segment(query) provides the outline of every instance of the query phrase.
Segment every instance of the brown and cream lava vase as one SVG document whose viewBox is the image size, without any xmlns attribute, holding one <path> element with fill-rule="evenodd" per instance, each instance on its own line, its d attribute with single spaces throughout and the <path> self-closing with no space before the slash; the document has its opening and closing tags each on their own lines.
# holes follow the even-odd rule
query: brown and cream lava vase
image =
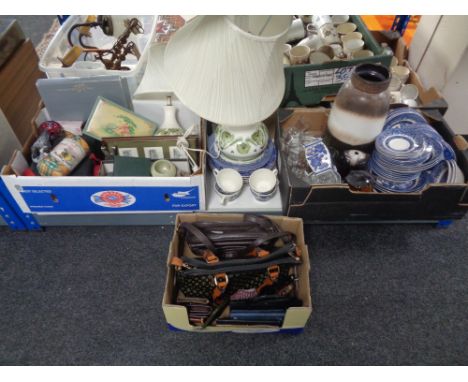
<svg viewBox="0 0 468 382">
<path fill-rule="evenodd" d="M 365 150 L 369 148 L 383 129 L 390 102 L 390 94 L 388 90 L 391 75 L 387 68 L 381 65 L 373 64 L 361 64 L 356 67 L 351 76 L 340 89 L 331 110 L 328 121 L 328 131 L 332 138 L 330 143 L 337 149 L 359 148 Z"/>
</svg>

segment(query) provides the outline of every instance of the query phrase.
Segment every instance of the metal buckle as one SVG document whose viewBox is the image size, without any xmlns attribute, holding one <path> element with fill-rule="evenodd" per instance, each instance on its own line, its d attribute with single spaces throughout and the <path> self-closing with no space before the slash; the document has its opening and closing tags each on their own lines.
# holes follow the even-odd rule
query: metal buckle
<svg viewBox="0 0 468 382">
<path fill-rule="evenodd" d="M 223 273 L 219 274 L 216 274 L 214 277 L 214 283 L 217 288 L 221 290 L 223 290 L 227 287 L 229 280 L 227 274 Z"/>
<path fill-rule="evenodd" d="M 267 268 L 269 278 L 272 280 L 275 280 L 279 278 L 280 270 L 280 269 L 279 265 L 273 265 Z"/>
</svg>

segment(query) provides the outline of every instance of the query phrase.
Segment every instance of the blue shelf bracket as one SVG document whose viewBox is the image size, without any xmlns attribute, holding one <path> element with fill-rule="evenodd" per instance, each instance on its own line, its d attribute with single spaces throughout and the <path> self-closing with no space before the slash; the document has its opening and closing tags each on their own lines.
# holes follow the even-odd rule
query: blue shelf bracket
<svg viewBox="0 0 468 382">
<path fill-rule="evenodd" d="M 4 182 L 0 176 L 0 215 L 5 221 L 12 230 L 39 231 L 43 229 L 41 227 L 35 218 L 33 214 L 23 212 L 18 204 L 9 191 Z"/>
<path fill-rule="evenodd" d="M 406 30 L 408 23 L 410 20 L 411 16 L 409 15 L 396 15 L 393 24 L 391 28 L 392 31 L 397 31 L 399 32 L 401 36 L 403 36 Z"/>
</svg>

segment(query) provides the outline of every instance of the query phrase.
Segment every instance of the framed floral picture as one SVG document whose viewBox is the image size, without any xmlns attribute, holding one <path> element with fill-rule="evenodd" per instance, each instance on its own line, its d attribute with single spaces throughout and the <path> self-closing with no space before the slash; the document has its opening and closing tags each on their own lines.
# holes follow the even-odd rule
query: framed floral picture
<svg viewBox="0 0 468 382">
<path fill-rule="evenodd" d="M 157 128 L 156 123 L 136 114 L 130 110 L 122 107 L 102 97 L 98 97 L 84 129 L 83 133 L 96 139 L 119 137 L 132 137 L 153 136 Z"/>
</svg>

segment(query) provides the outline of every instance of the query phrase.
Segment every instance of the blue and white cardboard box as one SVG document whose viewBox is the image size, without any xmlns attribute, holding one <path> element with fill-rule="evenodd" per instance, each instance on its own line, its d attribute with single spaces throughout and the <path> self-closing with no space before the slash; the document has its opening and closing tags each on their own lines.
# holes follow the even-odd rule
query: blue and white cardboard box
<svg viewBox="0 0 468 382">
<path fill-rule="evenodd" d="M 59 177 L 19 176 L 4 171 L 1 177 L 7 189 L 23 213 L 32 213 L 37 215 L 108 214 L 122 214 L 168 213 L 197 211 L 206 209 L 205 191 L 205 164 L 204 155 L 200 155 L 201 169 L 197 174 L 184 177 L 157 178 L 153 177 L 121 177 L 101 176 L 93 177 L 69 176 Z M 135 110 L 141 114 L 156 121 L 160 126 L 162 122 L 161 105 L 150 102 L 140 101 L 134 103 Z M 183 127 L 187 127 L 194 123 L 201 125 L 199 117 L 187 110 L 182 110 L 180 121 Z M 204 128 L 202 125 L 200 132 L 202 147 L 205 147 Z M 36 124 L 42 122 L 46 117 L 43 111 L 36 120 Z"/>
</svg>

